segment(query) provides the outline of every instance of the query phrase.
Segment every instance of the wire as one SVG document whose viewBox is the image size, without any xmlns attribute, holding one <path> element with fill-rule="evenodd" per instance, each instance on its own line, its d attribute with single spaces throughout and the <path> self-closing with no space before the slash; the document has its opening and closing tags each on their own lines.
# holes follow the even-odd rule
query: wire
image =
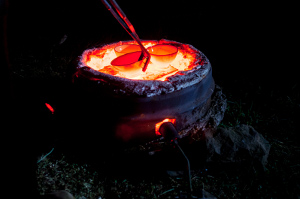
<svg viewBox="0 0 300 199">
<path fill-rule="evenodd" d="M 185 154 L 181 147 L 179 146 L 178 142 L 174 142 L 175 144 L 179 149 L 185 158 L 187 162 L 188 171 L 188 175 L 189 183 L 190 192 L 191 194 L 193 189 L 192 188 L 191 178 L 191 174 L 190 163 L 188 158 Z"/>
<path fill-rule="evenodd" d="M 181 147 L 180 147 L 177 139 L 180 138 L 178 132 L 173 123 L 169 122 L 165 122 L 160 126 L 159 131 L 160 133 L 167 141 L 175 144 L 181 152 L 185 159 L 186 159 L 187 163 L 188 177 L 190 193 L 189 193 L 191 197 L 191 195 L 193 190 L 192 187 L 191 178 L 191 174 L 190 163 L 188 158 L 185 154 Z"/>
</svg>

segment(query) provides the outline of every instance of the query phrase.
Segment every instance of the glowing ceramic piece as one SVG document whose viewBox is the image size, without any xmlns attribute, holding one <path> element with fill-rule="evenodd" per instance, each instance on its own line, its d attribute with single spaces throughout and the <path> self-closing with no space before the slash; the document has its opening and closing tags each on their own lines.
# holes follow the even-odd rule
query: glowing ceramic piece
<svg viewBox="0 0 300 199">
<path fill-rule="evenodd" d="M 120 72 L 120 73 L 125 74 L 130 77 L 135 76 L 141 73 L 142 71 L 142 69 L 146 60 L 146 57 L 143 57 L 143 59 L 140 59 L 142 51 L 138 52 L 136 52 L 128 53 L 124 55 L 118 57 L 113 60 L 112 60 L 111 64 L 114 68 Z"/>
<path fill-rule="evenodd" d="M 123 44 L 125 45 L 121 45 L 114 48 L 115 54 L 118 56 L 124 55 L 128 53 L 136 52 L 141 51 L 141 49 L 139 45 L 133 44 Z"/>
<path fill-rule="evenodd" d="M 148 52 L 150 53 L 151 57 L 150 61 L 154 64 L 156 65 L 160 65 L 161 67 L 165 67 L 169 65 L 175 59 L 178 52 L 178 48 L 174 46 L 170 45 L 158 44 L 159 45 L 152 46 L 147 48 Z"/>
</svg>

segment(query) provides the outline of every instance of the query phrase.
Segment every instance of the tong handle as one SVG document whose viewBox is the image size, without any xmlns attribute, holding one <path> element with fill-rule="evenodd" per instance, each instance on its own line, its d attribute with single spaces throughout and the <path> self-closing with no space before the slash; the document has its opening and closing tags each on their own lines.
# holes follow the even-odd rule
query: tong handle
<svg viewBox="0 0 300 199">
<path fill-rule="evenodd" d="M 129 34 L 139 45 L 142 51 L 141 57 L 138 59 L 144 59 L 142 58 L 146 57 L 146 61 L 143 67 L 142 71 L 145 72 L 150 61 L 151 54 L 150 56 L 150 54 L 145 48 L 142 44 L 133 26 L 128 19 L 125 14 L 116 2 L 115 0 L 109 0 L 112 5 L 112 7 L 107 1 L 108 0 L 101 0 L 102 2 L 106 7 L 112 14 L 122 26 Z M 118 12 L 115 12 L 112 8 L 113 5 L 114 9 Z"/>
</svg>

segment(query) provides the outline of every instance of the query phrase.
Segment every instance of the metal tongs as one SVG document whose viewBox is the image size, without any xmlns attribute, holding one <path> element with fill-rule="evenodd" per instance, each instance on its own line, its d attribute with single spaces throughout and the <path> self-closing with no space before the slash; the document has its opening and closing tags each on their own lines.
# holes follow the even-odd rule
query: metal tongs
<svg viewBox="0 0 300 199">
<path fill-rule="evenodd" d="M 133 26 L 128 19 L 125 14 L 121 9 L 117 3 L 116 4 L 115 0 L 109 0 L 110 4 L 106 1 L 108 0 L 101 0 L 102 2 L 106 7 L 112 14 L 122 26 L 130 35 L 139 45 L 142 51 L 141 55 L 139 58 L 139 60 L 143 60 L 146 56 L 146 61 L 144 67 L 143 65 L 142 71 L 145 72 L 150 61 L 151 54 L 150 56 L 150 54 L 145 48 L 142 44 Z M 112 7 L 115 9 L 114 11 L 112 8 Z"/>
</svg>

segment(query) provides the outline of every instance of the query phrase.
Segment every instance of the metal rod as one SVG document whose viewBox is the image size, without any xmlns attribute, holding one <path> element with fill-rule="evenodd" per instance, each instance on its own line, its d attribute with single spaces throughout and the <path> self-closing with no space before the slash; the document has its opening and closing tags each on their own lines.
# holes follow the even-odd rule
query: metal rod
<svg viewBox="0 0 300 199">
<path fill-rule="evenodd" d="M 193 190 L 192 188 L 191 175 L 190 162 L 188 158 L 185 154 L 181 147 L 180 147 L 177 139 L 180 137 L 177 130 L 173 124 L 174 123 L 168 122 L 164 122 L 160 127 L 159 131 L 164 138 L 169 142 L 173 142 L 175 145 L 180 151 L 186 160 L 187 162 L 187 167 L 189 186 L 189 195 L 191 196 Z"/>
<path fill-rule="evenodd" d="M 125 14 L 116 2 L 115 0 L 109 0 L 110 4 L 111 2 L 112 6 L 107 2 L 107 0 L 101 0 L 102 2 L 106 7 L 112 14 L 122 26 L 129 34 L 138 44 L 140 47 L 142 51 L 142 53 L 139 59 L 140 60 L 144 59 L 144 57 L 146 57 L 146 61 L 142 69 L 143 72 L 145 72 L 150 61 L 151 54 L 150 56 L 150 54 L 145 48 L 142 44 L 133 26 L 128 19 Z M 112 9 L 112 7 L 113 5 L 113 7 L 115 10 Z"/>
<path fill-rule="evenodd" d="M 174 141 L 175 144 L 181 152 L 182 154 L 185 158 L 187 162 L 188 177 L 189 183 L 189 189 L 190 193 L 188 194 L 191 194 L 193 190 L 192 188 L 191 175 L 190 163 L 188 158 L 185 154 L 181 147 L 179 145 L 177 141 L 177 139 L 175 143 Z"/>
</svg>

